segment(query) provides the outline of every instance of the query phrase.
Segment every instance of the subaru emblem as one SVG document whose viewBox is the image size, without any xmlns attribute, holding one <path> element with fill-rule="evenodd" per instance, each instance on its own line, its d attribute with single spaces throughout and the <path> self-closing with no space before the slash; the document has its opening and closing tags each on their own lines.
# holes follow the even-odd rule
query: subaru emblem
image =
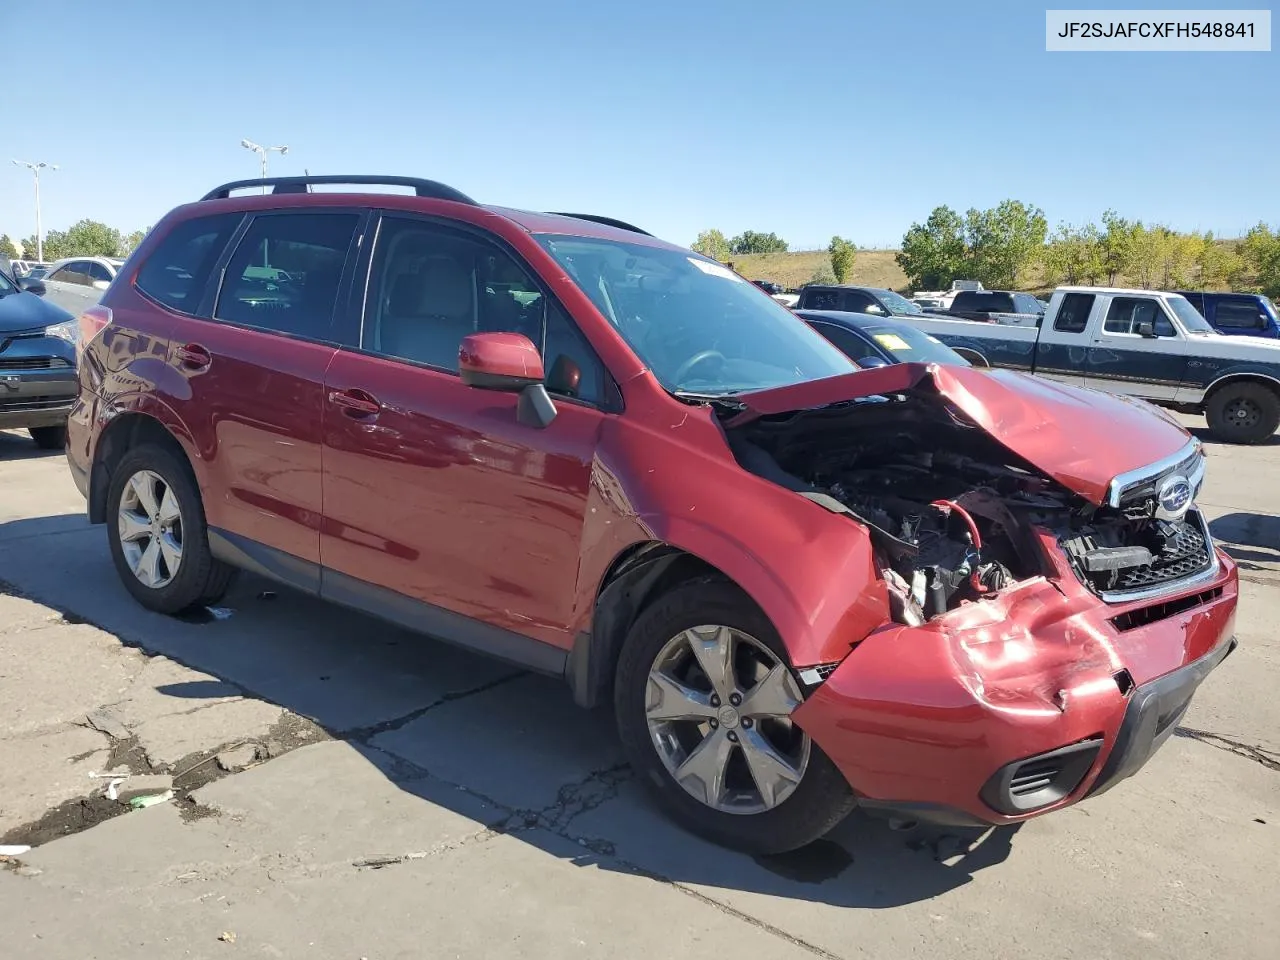
<svg viewBox="0 0 1280 960">
<path fill-rule="evenodd" d="M 1157 516 L 1163 519 L 1175 520 L 1181 518 L 1187 511 L 1190 505 L 1192 497 L 1192 490 L 1189 481 L 1181 475 L 1175 475 L 1167 478 L 1159 487 Z"/>
</svg>

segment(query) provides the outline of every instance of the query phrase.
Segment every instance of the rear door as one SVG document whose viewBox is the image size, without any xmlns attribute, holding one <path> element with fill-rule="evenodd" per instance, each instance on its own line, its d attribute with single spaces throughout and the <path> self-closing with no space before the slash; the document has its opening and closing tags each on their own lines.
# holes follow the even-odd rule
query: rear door
<svg viewBox="0 0 1280 960">
<path fill-rule="evenodd" d="M 520 661 L 520 637 L 566 648 L 597 438 L 618 394 L 611 380 L 573 321 L 514 255 L 479 233 L 399 213 L 383 217 L 372 252 L 360 350 L 340 350 L 326 378 L 323 562 L 324 596 L 367 608 Z M 457 374 L 459 343 L 469 332 L 521 332 L 540 347 L 558 414 L 545 429 L 519 423 L 517 395 L 468 388 Z"/>
<path fill-rule="evenodd" d="M 272 569 L 302 588 L 318 590 L 321 499 L 321 435 L 326 408 L 323 391 L 324 374 L 343 337 L 337 303 L 350 278 L 349 264 L 367 215 L 358 210 L 309 208 L 305 211 L 273 211 L 245 217 L 214 271 L 222 280 L 194 316 L 179 316 L 173 327 L 168 363 L 186 383 L 186 393 L 173 401 L 205 459 L 205 507 L 215 554 Z"/>
<path fill-rule="evenodd" d="M 1034 373 L 1047 378 L 1080 386 L 1084 386 L 1086 362 L 1090 340 L 1091 317 L 1096 309 L 1097 296 L 1091 293 L 1069 292 L 1060 295 L 1056 311 L 1051 309 L 1052 323 L 1041 323 L 1035 350 Z"/>
<path fill-rule="evenodd" d="M 1173 400 L 1184 378 L 1189 344 L 1158 298 L 1145 296 L 1107 295 L 1100 298 L 1101 315 L 1090 328 L 1093 334 L 1087 353 L 1085 386 L 1156 400 Z"/>
</svg>

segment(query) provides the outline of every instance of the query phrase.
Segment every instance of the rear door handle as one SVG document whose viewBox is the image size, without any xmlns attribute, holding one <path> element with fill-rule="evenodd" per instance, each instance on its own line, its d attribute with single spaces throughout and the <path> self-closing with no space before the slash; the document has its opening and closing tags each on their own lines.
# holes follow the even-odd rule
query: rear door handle
<svg viewBox="0 0 1280 960">
<path fill-rule="evenodd" d="M 175 352 L 182 365 L 193 370 L 201 370 L 206 368 L 210 365 L 212 357 L 209 351 L 199 344 L 190 343 L 178 347 Z"/>
<path fill-rule="evenodd" d="M 328 395 L 329 402 L 341 408 L 349 416 L 358 419 L 375 415 L 381 411 L 381 405 L 373 396 L 362 390 L 353 388 L 341 391 L 330 391 Z"/>
</svg>

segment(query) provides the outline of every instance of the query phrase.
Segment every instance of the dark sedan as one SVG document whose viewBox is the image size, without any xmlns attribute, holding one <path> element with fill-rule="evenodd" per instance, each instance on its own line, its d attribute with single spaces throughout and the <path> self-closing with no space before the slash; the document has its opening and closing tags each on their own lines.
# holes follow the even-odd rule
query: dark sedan
<svg viewBox="0 0 1280 960">
<path fill-rule="evenodd" d="M 908 324 L 887 318 L 860 313 L 820 310 L 796 310 L 797 315 L 859 365 L 864 367 L 909 362 L 928 362 L 952 365 L 971 366 L 970 362 L 935 338 Z"/>
<path fill-rule="evenodd" d="M 26 428 L 39 447 L 57 450 L 64 445 L 66 419 L 77 393 L 75 346 L 78 335 L 78 322 L 70 313 L 38 296 L 43 289 L 41 281 L 26 278 L 20 281 L 0 270 L 0 429 Z"/>
</svg>

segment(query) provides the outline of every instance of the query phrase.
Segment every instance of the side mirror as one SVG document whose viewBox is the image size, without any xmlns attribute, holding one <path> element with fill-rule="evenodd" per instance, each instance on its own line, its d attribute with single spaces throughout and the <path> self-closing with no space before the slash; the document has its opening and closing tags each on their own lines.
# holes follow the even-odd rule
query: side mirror
<svg viewBox="0 0 1280 960">
<path fill-rule="evenodd" d="M 549 390 L 556 393 L 576 398 L 580 387 L 582 372 L 577 363 L 565 354 L 561 354 L 554 362 L 545 382 Z"/>
<path fill-rule="evenodd" d="M 506 332 L 488 332 L 467 335 L 462 339 L 459 349 L 459 374 L 464 385 L 480 389 L 519 394 L 517 417 L 520 423 L 529 426 L 546 427 L 555 419 L 556 409 L 545 387 L 542 359 L 533 343 L 525 335 Z"/>
<path fill-rule="evenodd" d="M 1141 337 L 1152 339 L 1156 338 L 1153 321 L 1140 321 L 1137 325 L 1136 331 Z"/>
<path fill-rule="evenodd" d="M 861 368 L 868 369 L 883 367 L 890 365 L 888 361 L 881 357 L 877 356 L 869 356 L 856 361 Z"/>
<path fill-rule="evenodd" d="M 33 294 L 37 296 L 43 296 L 47 290 L 46 286 L 41 279 L 26 277 L 18 280 L 18 285 L 19 289 Z"/>
<path fill-rule="evenodd" d="M 92 289 L 99 291 L 105 291 L 109 288 L 110 284 L 108 281 L 98 280 L 92 281 Z"/>
</svg>

